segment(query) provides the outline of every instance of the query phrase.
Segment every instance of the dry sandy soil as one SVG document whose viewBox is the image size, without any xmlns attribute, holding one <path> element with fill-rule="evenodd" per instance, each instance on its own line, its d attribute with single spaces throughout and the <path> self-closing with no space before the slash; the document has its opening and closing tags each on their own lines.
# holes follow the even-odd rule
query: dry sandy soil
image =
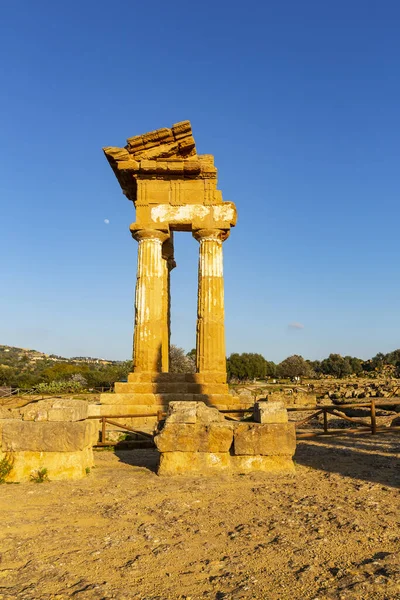
<svg viewBox="0 0 400 600">
<path fill-rule="evenodd" d="M 18 484 L 0 486 L 0 599 L 55 599 L 74 598 L 82 600 L 246 599 L 294 600 L 313 599 L 400 599 L 399 467 L 400 438 L 398 433 L 375 436 L 345 436 L 300 442 L 296 455 L 297 476 L 278 478 L 257 474 L 244 476 L 159 478 L 154 472 L 158 454 L 150 449 L 115 453 L 105 450 L 96 452 L 96 467 L 83 481 Z"/>
</svg>

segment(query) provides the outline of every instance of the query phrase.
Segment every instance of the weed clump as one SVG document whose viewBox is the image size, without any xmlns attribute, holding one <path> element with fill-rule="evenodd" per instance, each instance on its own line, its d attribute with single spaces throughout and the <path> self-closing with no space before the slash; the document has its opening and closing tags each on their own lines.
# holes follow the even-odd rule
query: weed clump
<svg viewBox="0 0 400 600">
<path fill-rule="evenodd" d="M 10 454 L 6 454 L 0 461 L 0 484 L 5 483 L 8 476 L 11 472 L 13 467 L 14 461 L 14 457 Z"/>
<path fill-rule="evenodd" d="M 47 468 L 43 468 L 39 469 L 30 475 L 30 479 L 35 483 L 41 483 L 49 481 Z"/>
</svg>

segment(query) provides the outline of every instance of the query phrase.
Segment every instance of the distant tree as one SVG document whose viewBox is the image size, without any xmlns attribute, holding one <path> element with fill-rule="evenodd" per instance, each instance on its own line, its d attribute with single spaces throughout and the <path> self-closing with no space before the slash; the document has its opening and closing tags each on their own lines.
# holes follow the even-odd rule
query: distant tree
<svg viewBox="0 0 400 600">
<path fill-rule="evenodd" d="M 64 363 L 55 363 L 50 367 L 46 368 L 42 373 L 43 377 L 48 381 L 55 381 L 69 380 L 72 375 L 88 371 L 88 367 L 77 364 L 70 364 L 66 362 Z"/>
<path fill-rule="evenodd" d="M 193 349 L 189 351 L 186 355 L 187 357 L 191 362 L 191 371 L 189 372 L 195 372 L 196 370 L 196 350 L 194 347 Z"/>
<path fill-rule="evenodd" d="M 321 361 L 317 360 L 312 361 L 310 360 L 306 360 L 306 362 L 309 366 L 310 372 L 310 377 L 318 377 L 322 374 L 321 367 Z"/>
<path fill-rule="evenodd" d="M 350 375 L 352 372 L 352 367 L 349 361 L 349 357 L 345 358 L 338 354 L 330 354 L 328 358 L 324 359 L 321 363 L 321 369 L 324 374 L 331 375 L 337 378 L 341 378 Z"/>
<path fill-rule="evenodd" d="M 363 362 L 360 358 L 347 356 L 346 355 L 345 360 L 347 360 L 350 365 L 352 373 L 358 376 L 362 374 L 363 372 Z"/>
<path fill-rule="evenodd" d="M 174 373 L 191 373 L 195 371 L 195 365 L 192 357 L 187 355 L 183 349 L 173 345 L 170 346 L 169 361 L 169 372 Z"/>
<path fill-rule="evenodd" d="M 269 377 L 276 377 L 277 375 L 277 365 L 272 361 L 265 361 L 266 363 L 266 376 Z"/>
<path fill-rule="evenodd" d="M 396 366 L 399 361 L 400 363 L 400 349 L 391 352 L 385 355 L 378 354 L 377 356 L 383 356 L 383 360 L 382 358 L 384 364 L 388 364 Z"/>
<path fill-rule="evenodd" d="M 385 363 L 385 356 L 383 353 L 379 352 L 371 359 L 372 369 L 376 371 L 380 371 Z"/>
<path fill-rule="evenodd" d="M 311 370 L 309 365 L 304 359 L 301 355 L 294 355 L 287 358 L 283 361 L 277 366 L 277 370 L 280 377 L 285 377 L 289 378 L 296 377 L 305 377 L 310 375 Z"/>
<path fill-rule="evenodd" d="M 245 380 L 249 380 L 257 378 L 265 378 L 267 373 L 267 362 L 261 354 L 253 353 L 244 353 L 240 354 L 236 353 L 232 353 L 227 359 L 227 371 L 229 379 L 237 379 L 241 381 Z M 268 367 L 271 372 L 273 363 Z"/>
</svg>

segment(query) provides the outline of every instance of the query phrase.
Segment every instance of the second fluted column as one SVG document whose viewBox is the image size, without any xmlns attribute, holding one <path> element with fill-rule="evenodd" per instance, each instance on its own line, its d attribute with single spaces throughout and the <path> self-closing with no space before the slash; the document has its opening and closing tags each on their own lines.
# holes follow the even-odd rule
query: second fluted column
<svg viewBox="0 0 400 600">
<path fill-rule="evenodd" d="M 226 374 L 226 368 L 224 309 L 223 253 L 222 246 L 223 241 L 229 236 L 228 232 L 218 229 L 204 229 L 195 231 L 193 235 L 199 242 L 198 293 L 197 325 L 196 338 L 196 369 L 198 373 L 212 372 Z"/>
</svg>

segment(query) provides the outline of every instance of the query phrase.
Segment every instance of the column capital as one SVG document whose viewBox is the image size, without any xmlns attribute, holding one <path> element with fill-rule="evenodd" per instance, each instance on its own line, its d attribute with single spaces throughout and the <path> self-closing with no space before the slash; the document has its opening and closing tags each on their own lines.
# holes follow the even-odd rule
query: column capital
<svg viewBox="0 0 400 600">
<path fill-rule="evenodd" d="M 195 239 L 200 242 L 203 241 L 218 241 L 222 242 L 226 240 L 229 236 L 231 230 L 226 230 L 214 228 L 208 229 L 201 229 L 193 231 L 192 234 Z"/>
<path fill-rule="evenodd" d="M 147 239 L 158 240 L 162 244 L 170 237 L 168 232 L 160 231 L 162 230 L 148 229 L 139 229 L 136 224 L 131 224 L 130 229 L 132 236 L 136 241 L 140 242 Z"/>
</svg>

